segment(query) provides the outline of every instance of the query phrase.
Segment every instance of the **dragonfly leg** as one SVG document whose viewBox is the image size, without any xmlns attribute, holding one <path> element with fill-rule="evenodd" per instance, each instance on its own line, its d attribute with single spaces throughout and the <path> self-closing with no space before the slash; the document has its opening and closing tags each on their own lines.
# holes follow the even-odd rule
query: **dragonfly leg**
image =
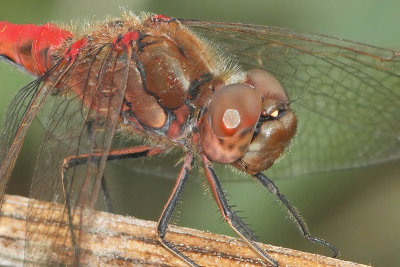
<svg viewBox="0 0 400 267">
<path fill-rule="evenodd" d="M 76 262 L 78 262 L 79 250 L 76 240 L 75 234 L 73 230 L 73 224 L 71 206 L 70 202 L 69 191 L 68 189 L 69 187 L 67 178 L 65 174 L 66 173 L 66 169 L 64 170 L 63 168 L 62 175 L 62 183 L 63 191 L 65 202 L 65 206 L 67 207 L 68 223 L 71 236 L 71 242 L 74 249 L 75 261 Z"/>
<path fill-rule="evenodd" d="M 169 242 L 165 240 L 165 236 L 168 224 L 171 218 L 181 193 L 188 178 L 194 161 L 192 154 L 188 153 L 185 158 L 183 165 L 178 175 L 176 183 L 164 208 L 160 217 L 157 227 L 157 231 L 160 243 L 171 252 L 180 258 L 191 266 L 197 267 L 198 265 L 190 259 L 177 249 L 174 245 Z"/>
<path fill-rule="evenodd" d="M 305 223 L 294 207 L 279 190 L 277 186 L 268 177 L 261 173 L 254 174 L 254 176 L 257 180 L 273 194 L 277 196 L 281 202 L 285 205 L 289 212 L 294 218 L 300 229 L 304 237 L 311 242 L 319 244 L 324 246 L 332 250 L 334 254 L 333 256 L 335 259 L 339 253 L 338 249 L 335 246 L 324 240 L 319 238 L 313 237 L 307 228 Z"/>
<path fill-rule="evenodd" d="M 104 201 L 106 206 L 107 212 L 112 213 L 114 213 L 114 209 L 112 203 L 110 192 L 104 175 L 102 175 L 101 184 L 101 188 L 103 193 Z"/>
<path fill-rule="evenodd" d="M 71 241 L 73 245 L 75 253 L 75 257 L 78 257 L 78 253 L 79 251 L 75 235 L 73 229 L 72 209 L 71 206 L 69 192 L 69 187 L 66 173 L 69 168 L 72 168 L 80 165 L 85 164 L 89 161 L 99 161 L 103 157 L 103 153 L 89 153 L 87 154 L 77 155 L 66 157 L 63 162 L 62 171 L 62 181 L 63 191 L 65 202 L 67 208 L 68 220 L 71 237 Z M 145 156 L 150 156 L 162 153 L 164 151 L 159 148 L 155 148 L 148 146 L 138 146 L 134 147 L 130 147 L 116 150 L 109 151 L 106 160 L 108 161 L 112 160 L 129 159 L 137 158 Z M 112 210 L 111 199 L 103 175 L 101 183 L 107 208 Z"/>
<path fill-rule="evenodd" d="M 255 236 L 247 226 L 237 215 L 231 208 L 228 203 L 225 196 L 221 185 L 210 161 L 204 154 L 202 154 L 203 164 L 206 176 L 211 187 L 214 198 L 215 199 L 223 217 L 228 223 L 235 232 L 244 240 L 261 256 L 273 266 L 278 266 L 278 262 L 262 250 L 255 242 Z"/>
<path fill-rule="evenodd" d="M 115 150 L 110 151 L 107 156 L 106 160 L 109 161 L 113 160 L 130 159 L 153 155 L 158 154 L 162 152 L 162 150 L 158 148 L 154 148 L 147 146 L 138 146 L 134 147 L 131 147 Z M 102 153 L 91 153 L 89 154 L 84 154 L 76 156 L 70 156 L 64 159 L 62 175 L 66 178 L 66 171 L 70 168 L 87 163 L 88 160 L 94 161 L 98 161 L 102 155 Z M 102 176 L 101 185 L 102 190 L 104 195 L 106 207 L 109 212 L 112 212 L 111 198 L 109 192 L 104 176 Z"/>
</svg>

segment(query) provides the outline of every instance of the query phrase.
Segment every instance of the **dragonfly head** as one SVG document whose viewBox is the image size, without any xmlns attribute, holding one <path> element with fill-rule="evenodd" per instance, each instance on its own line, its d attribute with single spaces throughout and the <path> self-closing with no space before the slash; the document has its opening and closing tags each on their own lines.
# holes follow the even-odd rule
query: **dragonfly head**
<svg viewBox="0 0 400 267">
<path fill-rule="evenodd" d="M 248 71 L 246 83 L 226 85 L 216 90 L 211 99 L 200 124 L 200 140 L 203 151 L 210 159 L 216 162 L 232 165 L 249 173 L 254 174 L 267 169 L 273 165 L 289 144 L 296 131 L 297 122 L 294 114 L 289 107 L 289 101 L 285 90 L 279 82 L 270 74 L 262 70 L 256 69 Z"/>
</svg>

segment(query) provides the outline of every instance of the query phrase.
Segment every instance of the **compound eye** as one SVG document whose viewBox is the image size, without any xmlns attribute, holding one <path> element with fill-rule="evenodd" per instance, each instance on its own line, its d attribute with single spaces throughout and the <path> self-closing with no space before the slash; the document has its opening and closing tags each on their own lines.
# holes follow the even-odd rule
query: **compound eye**
<svg viewBox="0 0 400 267">
<path fill-rule="evenodd" d="M 243 130 L 247 130 L 255 126 L 259 118 L 261 112 L 262 98 L 260 93 L 249 85 L 243 84 L 235 84 L 231 85 L 227 85 L 222 87 L 216 91 L 209 105 L 209 111 L 212 129 L 215 135 L 219 137 L 224 137 L 231 136 Z"/>
</svg>

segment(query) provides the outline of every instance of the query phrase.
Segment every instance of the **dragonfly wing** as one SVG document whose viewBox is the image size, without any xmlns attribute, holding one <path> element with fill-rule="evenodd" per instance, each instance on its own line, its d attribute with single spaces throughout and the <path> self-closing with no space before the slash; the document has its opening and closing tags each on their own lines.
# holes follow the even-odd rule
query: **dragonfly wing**
<svg viewBox="0 0 400 267">
<path fill-rule="evenodd" d="M 91 221 L 96 219 L 91 213 L 97 200 L 101 180 L 107 156 L 119 117 L 128 77 L 130 57 L 130 51 L 117 52 L 110 43 L 97 48 L 90 54 L 78 59 L 62 77 L 52 95 L 48 97 L 40 115 L 46 116 L 43 138 L 33 178 L 30 196 L 31 198 L 28 210 L 27 229 L 27 242 L 25 256 L 27 262 L 75 265 L 85 259 L 84 253 L 87 243 L 85 232 L 90 229 Z M 100 157 L 88 157 L 86 163 L 65 169 L 66 177 L 62 179 L 63 162 L 68 157 L 72 158 L 92 153 L 100 153 Z M 46 229 L 42 229 L 34 222 L 38 220 L 46 221 Z M 67 211 L 70 205 L 71 211 Z"/>
<path fill-rule="evenodd" d="M 229 23 L 182 21 L 196 32 L 217 44 L 226 55 L 231 56 L 247 69 L 254 68 L 262 68 L 273 74 L 285 87 L 292 102 L 291 106 L 298 118 L 298 133 L 293 142 L 288 153 L 270 169 L 273 175 L 282 177 L 334 170 L 352 168 L 400 158 L 400 52 L 315 34 L 274 27 Z"/>
<path fill-rule="evenodd" d="M 49 79 L 48 73 L 46 74 L 30 83 L 19 90 L 10 103 L 4 117 L 3 123 L 0 136 L 0 208 L 4 198 L 5 190 L 23 142 L 23 141 L 31 123 L 36 116 L 44 101 L 54 87 L 50 86 L 45 86 Z M 57 70 L 51 69 L 49 73 L 53 73 Z"/>
</svg>

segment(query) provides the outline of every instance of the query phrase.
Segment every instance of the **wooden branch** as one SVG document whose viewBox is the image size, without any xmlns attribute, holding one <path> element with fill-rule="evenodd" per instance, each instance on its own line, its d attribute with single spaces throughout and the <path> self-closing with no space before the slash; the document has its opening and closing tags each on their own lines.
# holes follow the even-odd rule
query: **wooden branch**
<svg viewBox="0 0 400 267">
<path fill-rule="evenodd" d="M 148 221 L 101 212 L 94 212 L 93 224 L 85 237 L 85 249 L 89 258 L 84 260 L 90 266 L 187 266 L 182 261 L 167 251 L 157 242 L 156 233 L 156 222 Z M 181 227 L 170 226 L 167 239 L 178 247 L 186 255 L 202 266 L 268 266 L 259 259 L 257 254 L 239 239 Z M 25 222 L 28 203 L 28 199 L 16 196 L 6 196 L 0 220 L 0 266 L 19 266 L 23 264 L 23 256 L 25 236 Z M 366 266 L 318 255 L 262 244 L 258 244 L 272 257 L 278 261 L 280 266 Z M 39 229 L 45 229 L 46 225 L 40 225 L 41 213 L 33 218 L 38 220 Z M 43 211 L 49 206 L 43 202 Z"/>
</svg>

